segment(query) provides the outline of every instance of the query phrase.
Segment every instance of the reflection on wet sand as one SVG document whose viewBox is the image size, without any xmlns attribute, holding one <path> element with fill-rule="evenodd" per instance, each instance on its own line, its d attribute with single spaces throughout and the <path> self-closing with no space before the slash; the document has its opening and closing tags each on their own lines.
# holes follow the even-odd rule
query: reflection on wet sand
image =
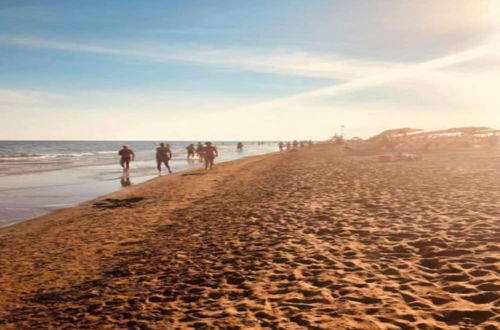
<svg viewBox="0 0 500 330">
<path fill-rule="evenodd" d="M 124 168 L 120 182 L 122 187 L 127 187 L 131 185 L 132 185 L 132 181 L 131 183 L 130 178 L 129 170 L 125 169 Z"/>
</svg>

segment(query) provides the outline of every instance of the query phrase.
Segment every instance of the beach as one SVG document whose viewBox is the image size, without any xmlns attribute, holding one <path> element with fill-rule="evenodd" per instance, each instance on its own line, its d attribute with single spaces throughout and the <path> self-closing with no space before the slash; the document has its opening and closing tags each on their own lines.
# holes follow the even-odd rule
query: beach
<svg viewBox="0 0 500 330">
<path fill-rule="evenodd" d="M 336 145 L 324 143 L 294 151 L 253 156 L 218 164 L 210 171 L 191 169 L 132 186 L 74 207 L 0 229 L 0 328 L 4 329 L 96 329 L 428 329 L 497 329 L 500 321 L 499 303 L 500 151 L 496 149 L 427 153 L 418 161 L 379 162 L 374 156 L 356 156 Z"/>
<path fill-rule="evenodd" d="M 115 191 L 121 188 L 147 181 L 159 175 L 156 165 L 155 149 L 161 142 L 155 141 L 0 141 L 0 228 L 28 219 L 41 216 L 59 209 L 71 207 L 78 204 Z M 245 141 L 244 151 L 238 152 L 234 141 L 220 141 L 216 143 L 220 153 L 219 162 L 276 151 L 277 147 L 275 142 L 267 142 L 259 144 L 255 141 Z M 192 143 L 196 145 L 195 141 L 170 141 L 172 157 L 169 163 L 174 172 L 203 166 L 202 160 L 196 157 L 187 160 L 186 147 Z M 129 171 L 123 171 L 119 164 L 118 150 L 125 144 L 133 149 L 136 155 Z M 168 173 L 164 167 L 163 175 Z"/>
</svg>

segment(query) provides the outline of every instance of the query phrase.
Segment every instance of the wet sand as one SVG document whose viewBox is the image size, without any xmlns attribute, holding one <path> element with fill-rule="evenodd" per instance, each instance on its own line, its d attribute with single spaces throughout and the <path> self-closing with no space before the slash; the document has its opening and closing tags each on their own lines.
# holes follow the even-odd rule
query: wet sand
<svg viewBox="0 0 500 330">
<path fill-rule="evenodd" d="M 141 149 L 137 154 L 136 160 L 132 163 L 130 171 L 124 172 L 119 165 L 116 156 L 116 152 L 104 154 L 109 158 L 83 160 L 78 164 L 76 160 L 54 164 L 48 168 L 41 165 L 37 166 L 37 162 L 2 162 L 0 154 L 0 165 L 4 166 L 0 171 L 0 228 L 8 226 L 24 220 L 45 215 L 58 209 L 71 207 L 100 196 L 114 192 L 124 186 L 142 183 L 158 176 L 158 172 L 153 149 L 146 152 Z M 243 152 L 236 152 L 236 143 L 228 142 L 221 142 L 219 162 L 233 160 L 248 156 L 272 152 L 277 150 L 276 144 L 267 142 L 264 146 L 251 142 L 247 144 Z M 176 172 L 184 170 L 203 167 L 202 161 L 198 159 L 186 159 L 184 144 L 177 142 L 174 151 L 174 158 L 169 161 L 172 171 Z M 5 175 L 8 169 L 19 174 Z M 150 142 L 142 142 L 150 144 L 152 149 L 157 145 Z M 168 173 L 164 167 L 163 174 Z M 100 148 L 97 141 L 95 147 Z M 0 140 L 0 151 L 2 146 Z"/>
<path fill-rule="evenodd" d="M 380 163 L 369 157 L 350 156 L 329 145 L 319 145 L 302 151 L 252 157 L 217 165 L 213 171 L 191 170 L 131 187 L 83 205 L 0 230 L 0 328 L 40 329 L 45 328 L 222 329 L 497 329 L 500 321 L 499 288 L 500 152 L 491 150 L 432 154 L 417 162 Z"/>
</svg>

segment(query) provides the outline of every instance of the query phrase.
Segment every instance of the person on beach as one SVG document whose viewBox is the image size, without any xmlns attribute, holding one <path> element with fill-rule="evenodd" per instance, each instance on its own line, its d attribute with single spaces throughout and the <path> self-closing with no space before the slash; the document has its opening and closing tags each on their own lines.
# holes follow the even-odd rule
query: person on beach
<svg viewBox="0 0 500 330">
<path fill-rule="evenodd" d="M 280 153 L 282 150 L 283 152 L 284 147 L 284 143 L 283 142 L 279 142 L 278 145 Z"/>
<path fill-rule="evenodd" d="M 169 161 L 172 157 L 172 154 L 168 144 L 166 147 L 164 143 L 160 143 L 160 148 L 159 146 L 156 150 L 156 158 L 158 171 L 161 173 L 161 167 L 162 163 L 165 164 L 166 168 L 167 168 L 169 173 L 172 173 L 171 169 L 169 165 Z"/>
<path fill-rule="evenodd" d="M 204 148 L 202 144 L 200 143 L 202 142 L 198 142 L 198 144 L 196 148 L 196 153 L 201 160 L 203 157 L 203 150 Z"/>
<path fill-rule="evenodd" d="M 242 152 L 243 150 L 243 144 L 242 142 L 238 142 L 237 145 L 237 150 L 238 152 Z"/>
<path fill-rule="evenodd" d="M 204 161 L 205 163 L 205 169 L 212 169 L 214 160 L 218 156 L 218 152 L 216 147 L 211 144 L 213 143 L 209 142 L 206 142 L 202 152 Z"/>
<path fill-rule="evenodd" d="M 187 158 L 189 159 L 194 158 L 195 154 L 195 149 L 194 144 L 190 144 L 187 148 L 186 146 L 187 154 Z"/>
<path fill-rule="evenodd" d="M 121 150 L 119 150 L 118 155 L 121 156 L 120 163 L 121 167 L 128 170 L 129 168 L 130 161 L 134 161 L 135 157 L 134 151 L 130 149 L 126 146 L 123 146 Z"/>
</svg>

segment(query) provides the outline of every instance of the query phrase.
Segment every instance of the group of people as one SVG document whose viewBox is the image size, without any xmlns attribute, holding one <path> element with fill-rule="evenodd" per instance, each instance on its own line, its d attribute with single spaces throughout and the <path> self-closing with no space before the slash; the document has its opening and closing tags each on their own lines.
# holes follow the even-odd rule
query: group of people
<svg viewBox="0 0 500 330">
<path fill-rule="evenodd" d="M 286 148 L 287 151 L 294 150 L 305 147 L 307 145 L 309 146 L 313 144 L 314 143 L 310 140 L 306 142 L 304 141 L 300 141 L 294 140 L 293 142 L 289 142 L 283 143 L 285 142 L 279 142 L 278 145 L 280 151 L 282 151 Z"/>
<path fill-rule="evenodd" d="M 218 157 L 218 151 L 215 145 L 210 142 L 205 142 L 205 145 L 200 142 L 196 146 L 193 144 L 189 144 L 186 148 L 188 160 L 194 160 L 196 156 L 202 161 L 203 161 L 206 169 L 210 169 L 213 167 L 215 158 Z M 161 143 L 156 149 L 156 157 L 157 169 L 161 174 L 163 165 L 167 169 L 168 173 L 172 173 L 172 171 L 169 162 L 172 158 L 172 152 L 169 144 Z M 135 160 L 135 156 L 134 151 L 127 146 L 123 146 L 121 150 L 117 153 L 120 157 L 120 164 L 123 169 L 128 170 L 130 167 L 130 162 Z M 280 151 L 287 150 L 287 151 L 296 150 L 307 145 L 312 145 L 312 141 L 306 141 L 308 142 L 294 140 L 293 142 L 279 142 L 278 145 Z M 236 146 L 238 152 L 242 152 L 244 146 L 242 142 L 238 142 Z"/>
<path fill-rule="evenodd" d="M 210 142 L 206 142 L 204 146 L 200 142 L 196 148 L 193 143 L 186 147 L 188 160 L 194 159 L 196 153 L 201 160 L 204 160 L 205 169 L 211 169 L 214 163 L 214 159 L 218 156 L 218 149 Z M 161 174 L 163 164 L 169 173 L 173 173 L 168 162 L 172 159 L 172 152 L 169 144 L 161 143 L 156 149 L 156 155 L 157 169 Z M 130 167 L 130 162 L 135 160 L 135 152 L 127 146 L 123 146 L 121 150 L 117 153 L 120 157 L 120 164 L 123 169 L 128 170 Z"/>
</svg>

